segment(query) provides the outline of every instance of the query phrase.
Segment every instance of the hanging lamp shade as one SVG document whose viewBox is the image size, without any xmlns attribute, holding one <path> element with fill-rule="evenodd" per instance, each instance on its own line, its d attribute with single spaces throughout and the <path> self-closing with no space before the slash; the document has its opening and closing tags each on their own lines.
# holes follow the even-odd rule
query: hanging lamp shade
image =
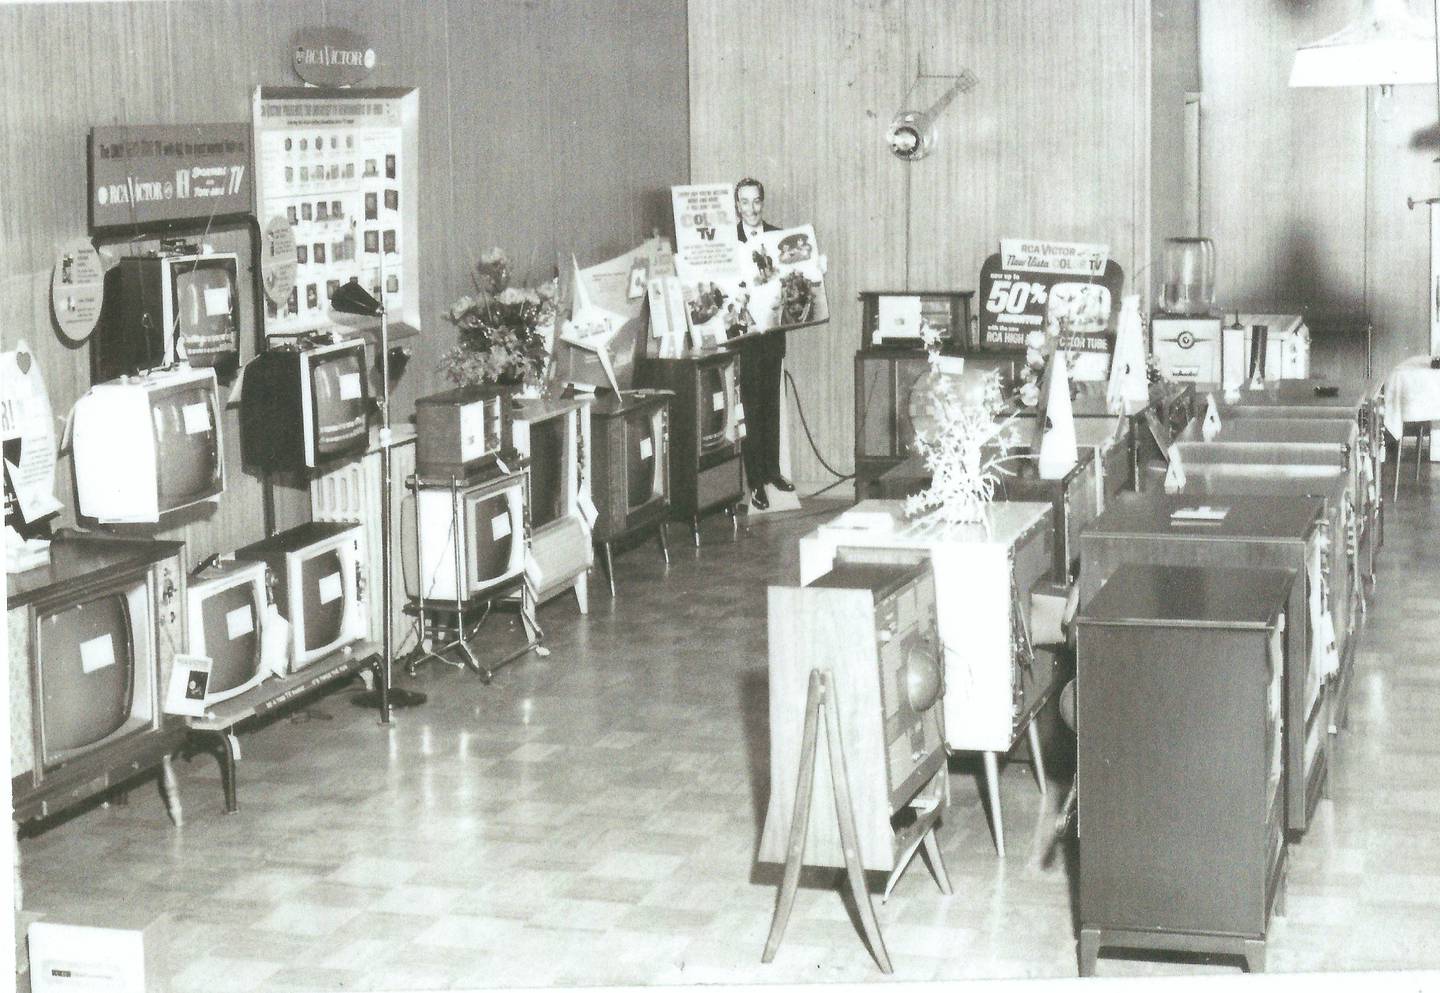
<svg viewBox="0 0 1440 993">
<path fill-rule="evenodd" d="M 1427 19 L 1412 14 L 1406 0 L 1366 0 L 1361 16 L 1341 31 L 1297 49 L 1289 82 L 1289 87 L 1379 86 L 1434 83 L 1436 79 L 1435 28 Z"/>
</svg>

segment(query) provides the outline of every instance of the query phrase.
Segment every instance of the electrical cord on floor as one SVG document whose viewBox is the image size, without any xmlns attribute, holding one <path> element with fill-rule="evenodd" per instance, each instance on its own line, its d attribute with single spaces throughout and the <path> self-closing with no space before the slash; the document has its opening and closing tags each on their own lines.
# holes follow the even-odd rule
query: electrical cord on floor
<svg viewBox="0 0 1440 993">
<path fill-rule="evenodd" d="M 796 406 L 799 418 L 808 443 L 820 464 L 832 475 L 836 477 L 836 484 L 855 478 L 854 472 L 845 475 L 833 468 L 820 452 L 814 440 L 804 413 L 803 408 L 793 376 L 786 369 L 784 376 L 790 387 Z"/>
</svg>

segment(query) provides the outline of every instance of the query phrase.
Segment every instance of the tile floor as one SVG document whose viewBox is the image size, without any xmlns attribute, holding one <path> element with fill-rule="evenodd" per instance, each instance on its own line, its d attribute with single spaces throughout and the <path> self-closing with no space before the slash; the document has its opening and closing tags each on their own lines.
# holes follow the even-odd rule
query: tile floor
<svg viewBox="0 0 1440 993">
<path fill-rule="evenodd" d="M 723 517 L 706 523 L 700 552 L 677 540 L 668 570 L 651 543 L 618 557 L 619 599 L 597 594 L 585 618 L 568 596 L 541 609 L 552 655 L 506 668 L 491 685 L 443 666 L 398 681 L 429 693 L 429 702 L 384 726 L 344 688 L 242 736 L 239 813 L 224 815 L 217 765 L 208 754 L 177 764 L 187 823 L 173 829 L 152 786 L 137 787 L 128 804 L 93 808 L 20 841 L 26 904 L 17 922 L 167 915 L 166 961 L 174 993 L 733 983 L 880 982 L 832 873 L 809 872 L 776 962 L 760 964 L 780 871 L 753 861 L 767 795 L 765 585 L 796 578 L 795 539 L 841 505 L 816 503 L 792 518 L 756 521 L 733 542 Z M 1377 599 L 1360 645 L 1350 727 L 1340 737 L 1332 791 L 1307 838 L 1291 851 L 1288 916 L 1275 922 L 1268 949 L 1271 972 L 1440 968 L 1440 789 L 1439 546 L 1433 481 L 1403 482 L 1399 507 L 1389 518 Z M 1050 852 L 1050 829 L 1074 756 L 1052 719 L 1045 740 L 1053 787 L 1042 800 L 1027 763 L 1013 761 L 1002 774 L 1008 857 L 995 858 L 975 762 L 951 761 L 953 804 L 940 833 L 955 895 L 943 898 L 919 864 L 877 911 L 898 981 L 1075 976 L 1073 849 Z M 1235 976 L 1239 967 L 1230 959 L 1101 958 L 1101 976 Z M 519 634 L 501 618 L 482 637 L 510 644 Z"/>
</svg>

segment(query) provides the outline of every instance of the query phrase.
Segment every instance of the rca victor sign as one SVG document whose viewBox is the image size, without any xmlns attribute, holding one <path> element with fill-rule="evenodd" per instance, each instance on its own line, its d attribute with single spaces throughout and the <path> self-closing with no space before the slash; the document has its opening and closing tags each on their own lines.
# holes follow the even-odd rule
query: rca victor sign
<svg viewBox="0 0 1440 993">
<path fill-rule="evenodd" d="M 221 123 L 217 124 L 99 126 L 92 128 L 90 140 L 90 214 L 92 229 L 99 230 L 250 213 L 252 206 L 251 131 L 247 123 Z"/>
<path fill-rule="evenodd" d="M 318 86 L 335 87 L 353 85 L 365 79 L 376 65 L 376 53 L 365 38 L 356 32 L 342 27 L 304 28 L 296 34 L 292 43 L 293 65 L 298 76 L 304 81 Z"/>
</svg>

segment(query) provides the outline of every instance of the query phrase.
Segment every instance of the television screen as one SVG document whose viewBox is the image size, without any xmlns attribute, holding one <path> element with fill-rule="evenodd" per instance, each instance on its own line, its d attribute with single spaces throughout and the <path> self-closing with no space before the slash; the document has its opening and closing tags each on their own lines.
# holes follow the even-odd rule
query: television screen
<svg viewBox="0 0 1440 993">
<path fill-rule="evenodd" d="M 329 548 L 316 555 L 303 559 L 300 563 L 301 600 L 303 623 L 303 647 L 308 653 L 337 642 L 342 637 L 346 606 L 343 560 L 338 549 Z"/>
<path fill-rule="evenodd" d="M 219 484 L 221 467 L 213 383 L 203 381 L 153 393 L 150 400 L 151 416 L 155 445 L 159 507 L 160 511 L 187 505 L 214 494 Z"/>
<path fill-rule="evenodd" d="M 470 547 L 472 572 L 470 579 L 472 585 L 483 585 L 503 578 L 511 572 L 512 552 L 519 523 L 508 489 L 470 501 L 468 505 Z"/>
<path fill-rule="evenodd" d="M 650 411 L 642 410 L 627 415 L 625 422 L 626 452 L 627 510 L 632 511 L 651 501 L 657 494 L 657 478 L 661 470 L 660 460 L 662 456 L 660 445 L 664 442 L 656 436 L 656 420 Z"/>
<path fill-rule="evenodd" d="M 246 581 L 236 585 L 224 586 L 202 600 L 200 610 L 205 655 L 214 662 L 206 694 L 212 697 L 245 685 L 254 678 L 260 663 L 260 605 L 255 602 L 254 586 Z"/>
<path fill-rule="evenodd" d="M 175 260 L 170 267 L 172 281 L 174 334 L 175 340 L 183 345 L 188 364 L 195 367 L 218 364 L 223 357 L 233 365 L 238 354 L 239 303 L 236 284 L 238 271 L 236 261 L 229 257 L 202 258 Z"/>
<path fill-rule="evenodd" d="M 724 444 L 729 417 L 729 396 L 726 379 L 726 368 L 719 365 L 709 365 L 700 370 L 701 381 L 699 392 L 701 444 L 702 450 L 709 450 Z"/>
<path fill-rule="evenodd" d="M 318 354 L 313 357 L 311 372 L 316 453 L 318 457 L 324 459 L 364 450 L 368 441 L 368 401 L 362 350 L 349 350 L 332 354 Z"/>
<path fill-rule="evenodd" d="M 567 427 L 572 421 L 568 415 L 531 422 L 529 428 L 530 460 L 530 511 L 532 528 L 538 529 L 562 517 L 566 508 L 565 490 L 567 479 L 566 466 L 569 456 L 566 432 Z"/>
<path fill-rule="evenodd" d="M 41 689 L 42 748 L 48 762 L 64 757 L 64 753 L 95 745 L 122 729 L 131 715 L 136 663 L 130 611 L 137 598 L 116 591 L 72 605 L 40 618 L 38 652 Z"/>
</svg>

